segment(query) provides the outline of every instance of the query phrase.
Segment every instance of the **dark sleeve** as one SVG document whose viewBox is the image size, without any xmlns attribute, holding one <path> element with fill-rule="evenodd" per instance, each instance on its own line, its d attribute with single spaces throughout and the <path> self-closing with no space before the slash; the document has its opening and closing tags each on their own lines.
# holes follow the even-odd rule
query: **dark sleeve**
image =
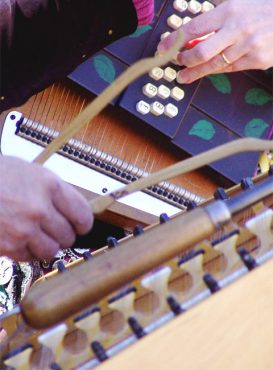
<svg viewBox="0 0 273 370">
<path fill-rule="evenodd" d="M 87 57 L 91 55 L 106 45 L 123 36 L 133 33 L 137 26 L 137 16 L 131 0 L 25 0 L 0 0 L 0 108 L 0 112 L 4 110 L 21 104 L 33 94 L 68 74 Z"/>
</svg>

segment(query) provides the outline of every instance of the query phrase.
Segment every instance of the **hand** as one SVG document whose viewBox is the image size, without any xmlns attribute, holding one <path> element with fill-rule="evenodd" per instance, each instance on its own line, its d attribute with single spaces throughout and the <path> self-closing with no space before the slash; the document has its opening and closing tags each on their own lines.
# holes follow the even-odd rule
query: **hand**
<svg viewBox="0 0 273 370">
<path fill-rule="evenodd" d="M 81 234 L 87 233 L 92 226 L 93 218 L 89 204 L 75 189 L 60 179 L 48 170 L 37 164 L 30 164 L 14 157 L 0 156 L 0 255 L 9 257 L 18 261 L 29 261 L 35 259 L 51 259 L 60 248 L 70 247 L 74 242 L 76 233 Z"/>
<path fill-rule="evenodd" d="M 273 66 L 273 0 L 265 0 L 261 2 L 260 0 L 226 0 L 210 11 L 194 18 L 183 27 L 185 34 L 185 43 L 191 40 L 214 32 L 210 37 L 195 46 L 189 50 L 183 50 L 179 53 L 177 58 L 178 64 L 186 66 L 183 70 L 179 71 L 177 78 L 178 82 L 183 83 L 189 83 L 206 75 L 252 69 L 259 69 L 264 70 Z M 163 52 L 172 45 L 175 37 L 175 32 L 159 43 L 158 48 L 159 52 Z"/>
</svg>

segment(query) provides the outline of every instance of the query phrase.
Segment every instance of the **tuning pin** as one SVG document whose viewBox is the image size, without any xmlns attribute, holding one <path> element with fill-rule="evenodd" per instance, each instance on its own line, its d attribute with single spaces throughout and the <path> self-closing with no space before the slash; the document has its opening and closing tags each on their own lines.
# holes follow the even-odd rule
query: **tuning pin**
<svg viewBox="0 0 273 370">
<path fill-rule="evenodd" d="M 109 248 L 114 248 L 118 246 L 118 240 L 114 237 L 108 237 L 107 240 L 107 244 Z"/>
<path fill-rule="evenodd" d="M 162 224 L 168 222 L 170 220 L 169 216 L 165 213 L 161 213 L 163 214 L 160 214 L 159 218 L 160 224 Z"/>
<path fill-rule="evenodd" d="M 181 306 L 175 299 L 174 297 L 170 296 L 168 298 L 167 296 L 167 301 L 169 305 L 169 306 L 172 311 L 176 316 L 186 311 L 181 307 Z"/>
<path fill-rule="evenodd" d="M 99 361 L 102 362 L 108 359 L 108 355 L 107 355 L 105 350 L 99 341 L 94 341 L 91 343 L 91 347 L 94 353 Z"/>
<path fill-rule="evenodd" d="M 63 261 L 58 261 L 56 264 L 57 268 L 59 273 L 62 273 L 66 271 L 66 269 L 65 265 Z"/>
<path fill-rule="evenodd" d="M 146 335 L 146 333 L 145 331 L 139 323 L 136 318 L 132 317 L 129 317 L 128 319 L 128 323 L 134 333 L 138 339 L 140 339 Z"/>
<path fill-rule="evenodd" d="M 252 188 L 253 188 L 254 184 L 251 178 L 247 177 L 243 179 L 242 179 L 240 183 L 240 185 L 242 189 L 242 190 L 246 190 Z"/>
<path fill-rule="evenodd" d="M 216 200 L 225 200 L 229 198 L 227 194 L 223 188 L 219 187 L 218 187 L 214 194 L 215 201 Z"/>
<path fill-rule="evenodd" d="M 258 265 L 258 264 L 254 258 L 251 255 L 244 247 L 240 247 L 239 249 L 238 247 L 238 253 L 242 260 L 245 265 L 248 269 L 250 271 L 257 267 Z"/>
<path fill-rule="evenodd" d="M 58 364 L 54 362 L 54 363 L 51 364 L 49 368 L 52 370 L 62 370 L 62 369 Z"/>
<path fill-rule="evenodd" d="M 205 283 L 211 292 L 212 293 L 214 293 L 220 290 L 221 289 L 217 281 L 210 273 L 206 273 L 203 277 L 203 279 Z"/>
<path fill-rule="evenodd" d="M 142 226 L 138 225 L 136 225 L 133 231 L 133 235 L 136 236 L 140 235 L 144 233 L 144 230 Z"/>
<path fill-rule="evenodd" d="M 152 189 L 153 192 L 157 193 L 158 191 L 158 187 L 157 186 L 153 186 Z"/>
<path fill-rule="evenodd" d="M 85 261 L 89 260 L 93 258 L 91 253 L 89 252 L 91 251 L 85 251 L 82 256 L 83 256 L 83 257 Z"/>
<path fill-rule="evenodd" d="M 189 211 L 196 208 L 197 207 L 197 203 L 196 202 L 191 200 L 192 201 L 187 201 L 185 205 L 186 205 L 187 209 L 187 211 Z"/>
</svg>

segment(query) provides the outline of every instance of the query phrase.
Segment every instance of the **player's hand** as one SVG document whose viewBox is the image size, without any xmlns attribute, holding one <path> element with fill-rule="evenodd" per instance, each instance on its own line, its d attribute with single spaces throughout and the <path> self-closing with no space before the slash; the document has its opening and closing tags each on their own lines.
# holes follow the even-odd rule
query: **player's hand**
<svg viewBox="0 0 273 370">
<path fill-rule="evenodd" d="M 0 156 L 0 255 L 9 257 L 18 261 L 29 261 L 35 259 L 51 259 L 60 248 L 70 247 L 74 242 L 76 234 L 85 234 L 92 228 L 93 218 L 89 203 L 72 187 L 64 182 L 50 171 L 37 164 L 30 164 L 14 157 Z"/>
<path fill-rule="evenodd" d="M 177 79 L 179 83 L 189 83 L 206 75 L 252 69 L 259 69 L 264 70 L 273 66 L 273 0 L 265 0 L 261 2 L 260 0 L 226 0 L 210 11 L 206 13 L 199 15 L 182 27 L 185 33 L 185 43 L 193 39 L 212 33 L 212 35 L 189 50 L 183 50 L 179 53 L 177 59 L 179 65 L 187 67 L 179 71 Z M 173 44 L 175 37 L 175 31 L 170 36 L 161 41 L 158 46 L 159 52 L 163 52 Z"/>
</svg>

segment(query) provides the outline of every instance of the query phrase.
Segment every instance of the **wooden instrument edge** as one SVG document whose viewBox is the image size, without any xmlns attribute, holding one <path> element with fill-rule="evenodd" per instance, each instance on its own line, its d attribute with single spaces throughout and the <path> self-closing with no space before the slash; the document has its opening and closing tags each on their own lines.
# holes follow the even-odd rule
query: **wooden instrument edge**
<svg viewBox="0 0 273 370">
<path fill-rule="evenodd" d="M 206 209 L 198 208 L 190 212 L 180 215 L 170 222 L 156 227 L 135 238 L 131 238 L 119 247 L 99 256 L 94 260 L 87 261 L 83 264 L 70 269 L 69 274 L 61 274 L 32 288 L 21 303 L 21 309 L 24 319 L 31 327 L 39 329 L 48 327 L 61 321 L 91 305 L 96 304 L 99 300 L 140 276 L 148 272 L 168 260 L 176 256 L 185 249 L 212 234 L 217 226 L 216 221 Z M 231 215 L 227 211 L 225 222 L 229 221 Z M 224 206 L 220 201 L 215 204 Z M 196 233 L 191 233 L 194 228 Z"/>
<path fill-rule="evenodd" d="M 128 363 L 131 370 L 148 370 L 156 368 L 157 370 L 178 369 L 182 368 L 194 370 L 206 369 L 215 370 L 223 369 L 228 370 L 242 370 L 273 369 L 272 349 L 273 345 L 273 321 L 272 317 L 273 303 L 273 261 L 271 260 L 261 267 L 256 269 L 231 285 L 170 322 L 131 346 L 127 351 L 123 351 L 109 361 L 100 366 L 100 370 L 118 370 L 128 368 Z"/>
</svg>

